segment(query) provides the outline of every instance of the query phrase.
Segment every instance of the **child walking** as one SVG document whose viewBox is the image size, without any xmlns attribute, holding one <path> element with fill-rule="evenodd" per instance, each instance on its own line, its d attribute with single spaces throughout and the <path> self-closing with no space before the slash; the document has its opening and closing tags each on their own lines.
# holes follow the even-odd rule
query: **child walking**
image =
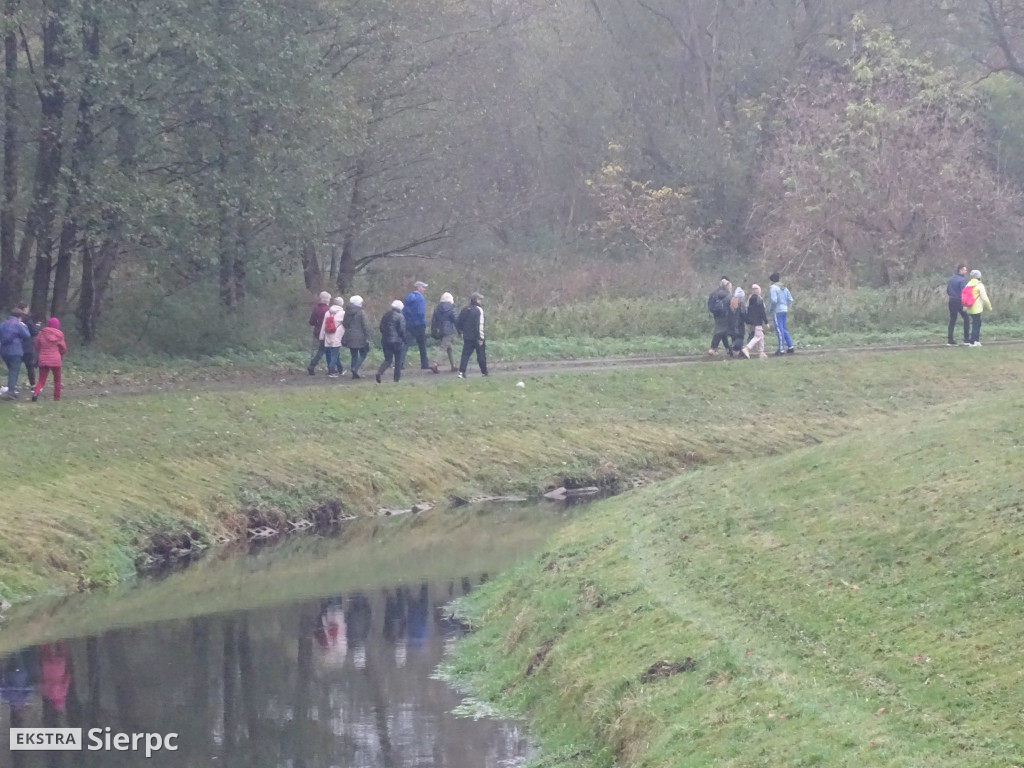
<svg viewBox="0 0 1024 768">
<path fill-rule="evenodd" d="M 749 360 L 751 350 L 758 349 L 760 358 L 766 358 L 765 344 L 763 327 L 768 323 L 766 311 L 761 295 L 761 287 L 754 283 L 751 287 L 751 294 L 748 302 L 746 314 L 746 321 L 752 328 L 752 339 L 739 351 Z"/>
<path fill-rule="evenodd" d="M 52 372 L 54 383 L 54 401 L 60 401 L 62 385 L 61 375 L 62 367 L 62 359 L 67 351 L 67 345 L 58 318 L 54 317 L 49 319 L 47 326 L 39 331 L 34 341 L 38 354 L 39 375 L 38 380 L 34 388 L 31 400 L 36 401 L 47 380 L 48 375 Z"/>
</svg>

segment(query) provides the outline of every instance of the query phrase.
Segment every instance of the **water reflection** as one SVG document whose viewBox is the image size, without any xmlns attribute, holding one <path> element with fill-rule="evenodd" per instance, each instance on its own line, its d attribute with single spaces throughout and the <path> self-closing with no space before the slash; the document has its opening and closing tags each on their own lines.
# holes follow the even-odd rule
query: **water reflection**
<svg viewBox="0 0 1024 768">
<path fill-rule="evenodd" d="M 8 766 L 206 766 L 211 765 L 304 768 L 335 766 L 449 766 L 453 768 L 518 765 L 528 750 L 524 737 L 515 723 L 457 718 L 450 714 L 460 697 L 443 683 L 429 678 L 447 649 L 465 630 L 441 608 L 485 577 L 350 593 L 281 607 L 154 624 L 24 649 L 0 659 L 0 730 L 6 738 L 7 727 L 54 727 L 109 728 L 115 732 L 179 732 L 178 751 L 157 753 L 149 760 L 133 752 L 0 752 L 0 768 Z"/>
</svg>

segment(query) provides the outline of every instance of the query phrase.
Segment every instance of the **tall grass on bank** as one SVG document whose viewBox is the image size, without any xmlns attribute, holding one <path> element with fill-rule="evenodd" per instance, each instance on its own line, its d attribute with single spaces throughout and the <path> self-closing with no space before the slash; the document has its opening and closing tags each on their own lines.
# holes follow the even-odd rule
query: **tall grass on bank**
<svg viewBox="0 0 1024 768">
<path fill-rule="evenodd" d="M 923 390 L 892 393 L 902 406 L 881 421 L 860 421 L 853 433 L 773 457 L 751 445 L 735 459 L 601 503 L 562 532 L 544 553 L 467 598 L 463 609 L 479 629 L 461 649 L 451 671 L 481 697 L 528 716 L 544 746 L 538 765 L 546 768 L 756 766 L 928 766 L 942 768 L 1020 765 L 1024 747 L 1020 638 L 1024 632 L 1020 563 L 1024 524 L 1020 418 L 1024 413 L 1024 396 L 1015 388 L 932 400 Z M 803 416 L 782 406 L 755 429 L 734 428 L 750 436 Z M 898 361 L 909 379 L 923 373 L 912 357 Z M 967 424 L 973 438 L 960 439 Z"/>
</svg>

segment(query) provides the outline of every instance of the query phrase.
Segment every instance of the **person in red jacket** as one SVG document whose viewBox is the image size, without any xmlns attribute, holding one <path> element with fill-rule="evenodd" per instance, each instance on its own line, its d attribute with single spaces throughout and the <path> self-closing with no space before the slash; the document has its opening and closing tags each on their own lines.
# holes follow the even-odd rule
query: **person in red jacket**
<svg viewBox="0 0 1024 768">
<path fill-rule="evenodd" d="M 52 371 L 54 382 L 54 400 L 59 402 L 61 393 L 61 381 L 62 359 L 67 351 L 67 345 L 58 319 L 54 317 L 49 320 L 47 326 L 38 332 L 35 339 L 35 345 L 38 352 L 39 377 L 34 389 L 32 397 L 33 402 L 37 401 L 39 394 L 46 382 L 48 374 Z"/>
</svg>

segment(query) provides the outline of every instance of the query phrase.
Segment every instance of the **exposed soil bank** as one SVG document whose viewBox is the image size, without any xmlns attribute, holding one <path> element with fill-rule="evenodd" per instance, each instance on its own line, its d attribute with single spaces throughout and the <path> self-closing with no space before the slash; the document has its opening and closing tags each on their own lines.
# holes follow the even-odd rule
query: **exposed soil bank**
<svg viewBox="0 0 1024 768">
<path fill-rule="evenodd" d="M 928 404 L 971 396 L 976 389 L 968 378 L 948 379 L 953 358 L 944 349 L 904 353 L 896 366 L 894 354 L 799 358 L 777 364 L 700 365 L 572 374 L 520 375 L 525 387 L 508 378 L 448 380 L 433 386 L 220 390 L 42 404 L 25 404 L 0 410 L 0 430 L 16 436 L 16 460 L 0 466 L 5 522 L 0 528 L 0 597 L 19 599 L 44 591 L 112 584 L 132 572 L 148 548 L 161 555 L 245 536 L 259 524 L 286 531 L 296 521 L 374 514 L 380 507 L 399 508 L 485 493 L 534 493 L 560 485 L 615 485 L 641 474 L 659 476 L 696 464 L 791 450 Z M 983 349 L 990 388 L 1011 387 L 1021 374 L 1017 348 Z"/>
</svg>

